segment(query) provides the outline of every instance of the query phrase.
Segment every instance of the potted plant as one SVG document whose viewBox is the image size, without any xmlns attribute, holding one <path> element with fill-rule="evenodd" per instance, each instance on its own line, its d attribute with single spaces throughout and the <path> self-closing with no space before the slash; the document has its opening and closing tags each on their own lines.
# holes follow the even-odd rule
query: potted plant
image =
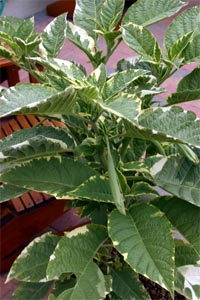
<svg viewBox="0 0 200 300">
<path fill-rule="evenodd" d="M 41 34 L 35 32 L 33 18 L 24 21 L 11 17 L 2 17 L 0 23 L 0 37 L 3 42 L 0 48 L 0 54 L 26 70 L 38 80 L 38 84 L 21 83 L 1 91 L 1 117 L 17 114 L 32 114 L 60 120 L 66 124 L 66 129 L 41 126 L 21 130 L 1 141 L 1 181 L 5 183 L 1 188 L 2 202 L 32 189 L 54 195 L 57 199 L 68 198 L 72 206 L 79 207 L 81 216 L 88 216 L 91 222 L 61 236 L 47 233 L 33 241 L 21 254 L 13 265 L 8 276 L 8 280 L 15 278 L 22 282 L 14 294 L 14 299 L 43 299 L 49 288 L 53 286 L 49 299 L 79 299 L 83 300 L 112 299 L 153 299 L 142 286 L 147 278 L 166 289 L 173 299 L 175 291 L 192 300 L 200 298 L 198 278 L 200 270 L 199 262 L 200 164 L 200 121 L 193 112 L 184 110 L 177 106 L 180 102 L 198 99 L 200 94 L 200 69 L 196 68 L 179 82 L 176 92 L 168 97 L 165 104 L 154 103 L 154 96 L 163 92 L 162 83 L 184 65 L 200 61 L 200 45 L 199 24 L 200 6 L 187 9 L 175 18 L 166 31 L 163 50 L 147 27 L 178 12 L 186 4 L 178 0 L 139 0 L 129 8 L 123 17 L 121 27 L 116 27 L 123 14 L 124 0 L 91 1 L 89 8 L 86 0 L 77 0 L 73 24 L 67 21 L 65 13 L 54 19 Z M 67 38 L 86 54 L 94 69 L 91 74 L 86 74 L 84 67 L 77 63 L 56 58 Z M 123 59 L 117 63 L 115 74 L 107 75 L 106 62 L 122 40 L 139 55 L 137 59 Z M 104 39 L 107 47 L 105 52 L 98 48 L 98 38 Z"/>
</svg>

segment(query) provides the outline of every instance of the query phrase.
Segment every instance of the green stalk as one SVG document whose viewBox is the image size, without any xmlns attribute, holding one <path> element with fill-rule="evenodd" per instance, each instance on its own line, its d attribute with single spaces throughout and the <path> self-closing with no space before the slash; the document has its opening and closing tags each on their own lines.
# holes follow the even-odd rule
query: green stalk
<svg viewBox="0 0 200 300">
<path fill-rule="evenodd" d="M 124 214 L 125 216 L 126 212 L 125 213 L 124 199 L 123 194 L 122 194 L 120 185 L 117 174 L 115 168 L 113 160 L 110 149 L 110 145 L 107 137 L 106 136 L 107 150 L 107 161 L 109 180 L 113 198 L 114 201 L 116 206 L 120 213 Z"/>
</svg>

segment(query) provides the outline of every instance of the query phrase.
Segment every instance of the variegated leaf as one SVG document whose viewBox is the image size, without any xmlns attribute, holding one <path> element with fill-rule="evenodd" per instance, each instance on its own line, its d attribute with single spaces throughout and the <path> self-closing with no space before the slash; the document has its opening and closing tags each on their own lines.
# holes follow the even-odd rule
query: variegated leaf
<svg viewBox="0 0 200 300">
<path fill-rule="evenodd" d="M 95 43 L 94 39 L 90 36 L 88 34 L 86 30 L 72 23 L 68 22 L 66 32 L 66 36 L 69 40 L 83 51 L 90 57 L 95 53 Z"/>
<path fill-rule="evenodd" d="M 57 58 L 48 58 L 48 60 L 44 58 L 38 57 L 29 58 L 30 62 L 36 63 L 42 66 L 48 70 L 49 73 L 50 71 L 54 73 L 60 77 L 59 79 L 61 80 L 65 80 L 68 84 L 70 83 L 74 84 L 78 79 L 79 81 L 80 79 L 79 84 L 85 79 L 85 75 L 81 69 L 79 68 L 73 63 L 69 61 L 64 60 Z"/>
<path fill-rule="evenodd" d="M 97 39 L 97 33 L 94 31 L 98 29 L 98 26 L 95 21 L 98 21 L 100 16 L 100 12 L 102 5 L 104 2 L 104 0 L 77 0 L 76 3 L 74 14 L 74 24 L 84 29 L 88 34 L 90 36 L 96 41 Z"/>
<path fill-rule="evenodd" d="M 14 279 L 14 278 L 25 282 L 42 282 L 51 281 L 47 278 L 46 271 L 47 267 L 50 257 L 52 254 L 61 237 L 50 233 L 47 233 L 39 237 L 34 240 L 22 251 L 20 255 L 14 263 L 8 274 L 7 281 Z"/>
<path fill-rule="evenodd" d="M 173 296 L 174 290 L 174 245 L 172 236 L 171 227 L 166 217 L 156 208 L 148 204 L 141 203 L 139 204 L 132 205 L 125 216 L 121 214 L 116 210 L 113 210 L 109 218 L 108 227 L 108 231 L 111 239 L 112 239 L 114 247 L 120 252 L 124 259 L 131 267 L 135 271 L 147 277 L 156 282 L 168 290 Z"/>
<path fill-rule="evenodd" d="M 114 201 L 110 186 L 109 179 L 105 177 L 97 175 L 98 176 L 93 176 L 88 179 L 88 180 L 84 182 L 69 194 L 73 197 L 77 197 L 81 200 L 87 199 L 93 201 L 103 202 L 114 203 Z"/>
<path fill-rule="evenodd" d="M 139 25 L 131 23 L 128 24 L 123 26 L 122 29 L 122 35 L 123 39 L 128 46 L 133 50 L 139 54 L 141 55 L 144 60 L 154 60 L 159 61 L 161 57 L 161 51 L 157 41 L 153 36 L 149 30 L 148 30 L 144 27 L 140 25 Z"/>
<path fill-rule="evenodd" d="M 121 17 L 123 12 L 125 1 L 123 0 L 106 0 L 103 4 L 101 9 L 100 16 L 100 23 L 106 33 L 107 32 L 112 31 L 116 26 L 120 20 Z"/>
<path fill-rule="evenodd" d="M 9 115 L 20 114 L 50 115 L 57 114 L 67 114 L 71 112 L 76 100 L 76 94 L 73 88 L 68 88 L 62 92 L 58 93 L 54 89 L 44 86 L 37 84 L 30 84 L 20 83 L 13 87 L 8 89 L 4 92 L 0 98 L 0 104 L 1 118 Z"/>
<path fill-rule="evenodd" d="M 98 249 L 107 237 L 107 233 L 103 226 L 96 225 L 88 225 L 77 228 L 70 232 L 66 233 L 64 237 L 62 237 L 50 259 L 47 270 L 47 275 L 49 280 L 63 273 L 73 272 L 76 276 L 76 284 L 71 288 L 66 290 L 56 298 L 50 298 L 59 300 L 64 299 L 74 300 L 79 299 L 87 300 L 91 299 L 95 300 L 104 299 L 110 289 L 102 272 L 99 268 L 93 261 L 93 259 Z"/>
<path fill-rule="evenodd" d="M 13 133 L 12 135 L 5 138 L 0 141 L 1 150 L 0 155 L 1 169 L 4 171 L 9 168 L 16 164 L 21 164 L 22 162 L 29 161 L 35 158 L 38 158 L 46 156 L 52 156 L 64 152 L 72 152 L 75 145 L 73 139 L 62 129 L 48 126 L 46 127 L 36 127 L 28 129 L 23 129 L 19 131 Z"/>
<path fill-rule="evenodd" d="M 140 77 L 141 77 L 147 73 L 147 71 L 143 70 L 135 69 L 137 70 L 128 70 L 116 73 L 106 82 L 103 88 L 102 95 L 103 93 L 103 98 L 106 99 L 115 95 L 125 90 L 132 82 Z"/>
<path fill-rule="evenodd" d="M 47 193 L 53 195 L 58 198 L 62 198 L 66 199 L 69 194 L 69 191 L 76 189 L 79 185 L 85 181 L 90 177 L 96 175 L 95 171 L 87 166 L 72 159 L 64 157 L 56 156 L 58 157 L 35 159 L 22 165 L 9 170 L 1 175 L 1 181 L 5 182 L 21 187 L 31 190 L 34 190 Z"/>
<path fill-rule="evenodd" d="M 64 44 L 66 37 L 65 30 L 66 32 L 66 23 L 67 25 L 66 18 L 66 14 L 61 14 L 63 15 L 60 15 L 47 25 L 47 26 L 44 30 L 41 36 L 42 37 L 42 41 L 41 45 L 46 51 L 47 56 L 52 57 L 56 57 Z"/>
<path fill-rule="evenodd" d="M 140 0 L 133 5 L 129 8 L 123 20 L 123 24 L 128 24 L 129 22 L 133 22 L 136 24 L 144 26 L 148 26 L 164 19 L 171 16 L 180 10 L 185 4 L 184 2 L 177 0 L 156 0 L 152 1 Z"/>
<path fill-rule="evenodd" d="M 167 158 L 163 158 L 152 167 L 151 172 L 154 179 L 155 184 L 156 184 L 165 190 L 180 198 L 189 202 L 197 206 L 200 206 L 200 183 L 199 179 L 200 169 L 200 165 L 199 163 L 196 165 L 185 157 L 181 156 L 173 157 Z M 197 156 L 200 157 L 200 155 Z"/>
<path fill-rule="evenodd" d="M 179 40 L 184 36 L 190 32 L 194 32 L 194 34 L 198 34 L 199 32 L 199 22 L 200 6 L 195 6 L 186 10 L 182 13 L 177 16 L 172 22 L 167 29 L 165 36 L 164 44 L 167 51 L 169 51 L 174 45 Z"/>
<path fill-rule="evenodd" d="M 200 60 L 200 34 L 196 35 L 195 36 L 190 42 L 187 47 L 183 50 L 184 63 L 187 64 L 191 63 L 192 62 L 199 62 Z"/>
</svg>

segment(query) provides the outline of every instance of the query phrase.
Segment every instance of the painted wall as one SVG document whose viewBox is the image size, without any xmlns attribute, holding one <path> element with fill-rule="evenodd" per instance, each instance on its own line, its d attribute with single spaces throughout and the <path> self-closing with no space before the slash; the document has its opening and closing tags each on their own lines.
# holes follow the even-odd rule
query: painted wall
<svg viewBox="0 0 200 300">
<path fill-rule="evenodd" d="M 24 18 L 29 17 L 38 12 L 45 10 L 47 5 L 51 3 L 55 2 L 55 0 L 5 0 L 5 5 L 4 10 L 2 14 L 3 15 L 15 16 L 20 18 Z"/>
</svg>

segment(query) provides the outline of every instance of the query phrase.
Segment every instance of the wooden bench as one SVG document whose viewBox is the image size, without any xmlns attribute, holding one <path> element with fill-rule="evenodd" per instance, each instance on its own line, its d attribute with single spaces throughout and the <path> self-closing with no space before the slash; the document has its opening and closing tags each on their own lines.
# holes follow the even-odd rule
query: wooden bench
<svg viewBox="0 0 200 300">
<path fill-rule="evenodd" d="M 65 230 L 69 230 L 85 222 L 85 220 L 81 221 L 79 217 L 73 215 L 73 209 L 65 211 L 64 208 L 68 200 L 57 200 L 50 195 L 33 191 L 32 191 L 19 197 L 0 204 L 0 239 L 1 243 L 0 250 L 0 272 L 4 272 L 8 270 L 15 259 L 27 244 L 37 236 L 47 231 L 59 233 Z M 5 118 L 0 119 L 0 137 L 1 139 L 23 128 L 30 128 L 42 121 L 41 117 L 30 115 L 18 115 Z M 6 59 L 0 57 L 0 71 L 4 70 L 5 78 L 8 82 L 8 86 L 14 85 L 20 81 L 19 68 Z M 42 124 L 47 126 L 66 127 L 63 123 L 55 121 L 45 120 Z M 29 76 L 29 80 L 34 83 L 35 79 Z"/>
<path fill-rule="evenodd" d="M 57 200 L 52 196 L 42 193 L 32 191 L 21 196 L 3 203 L 0 206 L 1 211 L 0 226 L 1 248 L 0 256 L 1 260 L 0 269 L 1 272 L 6 271 L 9 269 L 13 261 L 21 251 L 32 239 L 50 226 L 53 221 L 54 221 L 64 213 L 64 208 L 68 200 Z M 41 122 L 42 118 L 30 115 L 17 115 L 1 120 L 0 138 L 3 138 L 22 128 L 29 128 Z M 43 124 L 49 126 L 63 127 L 64 126 L 61 122 L 45 120 Z"/>
</svg>

